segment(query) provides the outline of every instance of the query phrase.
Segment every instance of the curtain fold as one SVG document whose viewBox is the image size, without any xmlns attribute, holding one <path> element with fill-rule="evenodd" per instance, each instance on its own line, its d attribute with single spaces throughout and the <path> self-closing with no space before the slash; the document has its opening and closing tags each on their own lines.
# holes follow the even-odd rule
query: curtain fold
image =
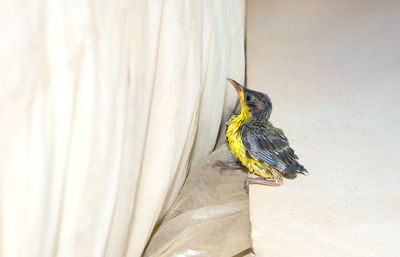
<svg viewBox="0 0 400 257">
<path fill-rule="evenodd" d="M 1 60 L 0 117 L 2 125 L 0 129 L 0 177 L 0 255 L 5 257 L 18 256 L 140 256 L 155 225 L 172 203 L 183 183 L 189 168 L 212 150 L 215 144 L 219 126 L 232 109 L 236 98 L 226 87 L 226 77 L 232 77 L 240 81 L 244 80 L 244 1 L 142 1 L 39 1 L 2 3 L 0 29 L 2 35 L 0 51 Z"/>
</svg>

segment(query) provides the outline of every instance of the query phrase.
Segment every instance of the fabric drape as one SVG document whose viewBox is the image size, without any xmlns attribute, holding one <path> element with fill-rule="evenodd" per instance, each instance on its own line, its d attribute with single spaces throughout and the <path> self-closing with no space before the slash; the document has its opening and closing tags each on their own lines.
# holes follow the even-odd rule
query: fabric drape
<svg viewBox="0 0 400 257">
<path fill-rule="evenodd" d="M 0 172 L 0 255 L 4 257 L 21 256 L 49 257 L 54 256 L 140 256 L 155 225 L 174 200 L 183 183 L 189 167 L 213 150 L 221 122 L 227 119 L 236 101 L 235 92 L 227 90 L 226 76 L 244 82 L 244 0 L 190 1 L 59 1 L 38 1 L 23 2 L 7 1 L 2 3 L 0 29 L 2 35 L 0 51 L 1 60 L 0 117 Z"/>
</svg>

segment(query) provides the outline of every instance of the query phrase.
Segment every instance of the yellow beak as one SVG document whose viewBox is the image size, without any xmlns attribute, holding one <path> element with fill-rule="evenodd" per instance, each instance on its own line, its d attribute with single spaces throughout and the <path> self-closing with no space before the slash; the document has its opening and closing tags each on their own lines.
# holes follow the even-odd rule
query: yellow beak
<svg viewBox="0 0 400 257">
<path fill-rule="evenodd" d="M 229 78 L 226 79 L 235 87 L 235 88 L 240 97 L 240 100 L 243 104 L 244 102 L 244 93 L 243 91 L 244 87 L 234 80 L 233 80 Z"/>
</svg>

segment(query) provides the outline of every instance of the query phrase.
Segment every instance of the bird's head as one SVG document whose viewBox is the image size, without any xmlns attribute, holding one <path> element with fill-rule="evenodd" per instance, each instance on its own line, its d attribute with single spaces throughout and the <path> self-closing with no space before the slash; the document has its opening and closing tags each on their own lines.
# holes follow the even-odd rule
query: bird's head
<svg viewBox="0 0 400 257">
<path fill-rule="evenodd" d="M 266 94 L 245 88 L 237 82 L 231 79 L 227 79 L 235 88 L 240 97 L 241 105 L 241 112 L 244 116 L 260 121 L 264 121 L 268 120 L 271 114 L 272 110 L 272 104 L 270 98 Z"/>
</svg>

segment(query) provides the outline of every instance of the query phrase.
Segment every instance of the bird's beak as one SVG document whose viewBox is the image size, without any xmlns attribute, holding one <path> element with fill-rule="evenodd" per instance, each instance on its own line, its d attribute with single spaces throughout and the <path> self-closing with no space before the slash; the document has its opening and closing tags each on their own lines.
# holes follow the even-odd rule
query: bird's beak
<svg viewBox="0 0 400 257">
<path fill-rule="evenodd" d="M 244 87 L 234 80 L 233 80 L 229 78 L 227 78 L 227 79 L 235 88 L 240 97 L 241 102 L 244 103 Z"/>
</svg>

